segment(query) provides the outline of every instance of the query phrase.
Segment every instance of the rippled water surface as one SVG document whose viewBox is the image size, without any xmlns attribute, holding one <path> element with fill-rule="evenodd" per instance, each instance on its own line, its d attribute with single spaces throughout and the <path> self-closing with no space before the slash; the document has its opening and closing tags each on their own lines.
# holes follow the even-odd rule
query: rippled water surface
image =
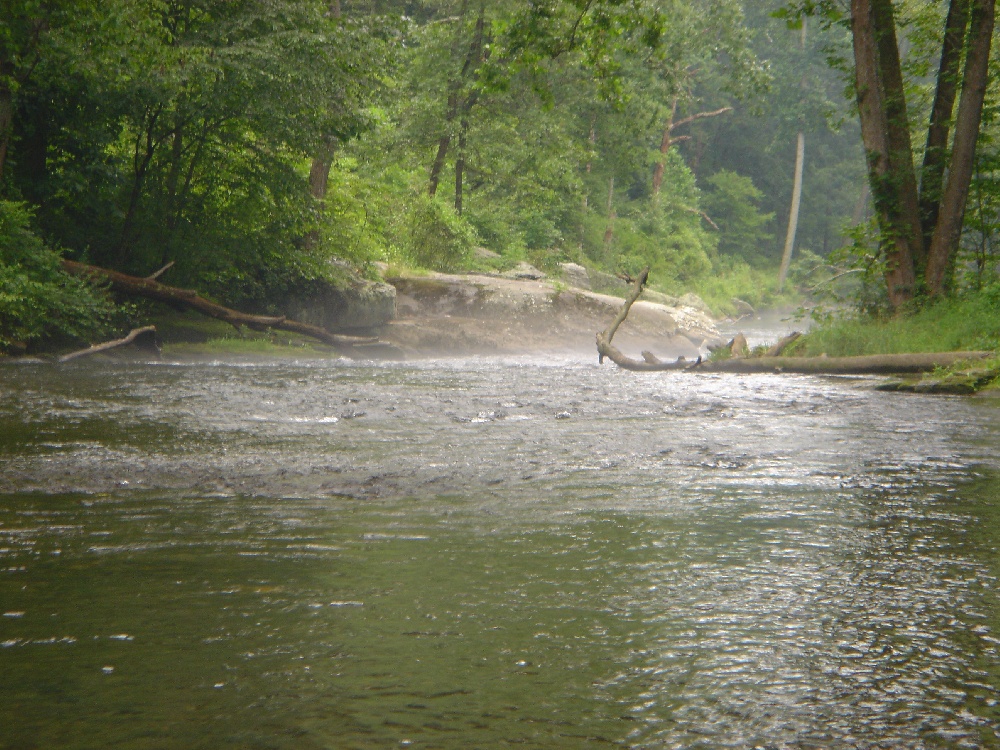
<svg viewBox="0 0 1000 750">
<path fill-rule="evenodd" d="M 1000 747 L 1000 550 L 1000 409 L 989 400 L 878 393 L 867 380 L 802 377 L 626 373 L 580 360 L 480 359 L 370 365 L 335 362 L 208 363 L 139 365 L 5 366 L 0 374 L 0 748 L 661 748 Z"/>
</svg>

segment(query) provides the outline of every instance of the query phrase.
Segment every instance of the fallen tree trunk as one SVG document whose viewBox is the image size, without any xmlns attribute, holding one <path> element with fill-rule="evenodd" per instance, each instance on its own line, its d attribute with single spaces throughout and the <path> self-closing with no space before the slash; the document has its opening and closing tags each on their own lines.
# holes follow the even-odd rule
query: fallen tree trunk
<svg viewBox="0 0 1000 750">
<path fill-rule="evenodd" d="M 114 291 L 127 295 L 138 296 L 166 303 L 176 307 L 192 309 L 205 315 L 229 323 L 239 330 L 243 326 L 258 331 L 271 329 L 292 332 L 313 338 L 338 348 L 377 343 L 378 338 L 350 336 L 332 333 L 323 328 L 282 317 L 256 315 L 245 313 L 208 301 L 193 291 L 164 285 L 151 278 L 141 278 L 102 268 L 64 259 L 62 265 L 64 270 L 73 275 L 91 279 L 108 281 Z"/>
<path fill-rule="evenodd" d="M 635 280 L 631 292 L 622 309 L 606 330 L 597 334 L 597 346 L 600 362 L 607 358 L 623 369 L 637 371 L 697 370 L 703 372 L 822 374 L 835 375 L 863 375 L 918 374 L 949 367 L 961 361 L 982 360 L 994 356 L 993 352 L 979 351 L 873 355 L 845 357 L 795 357 L 773 356 L 751 357 L 735 356 L 729 359 L 704 362 L 700 357 L 696 362 L 690 363 L 681 358 L 674 362 L 662 362 L 649 352 L 642 352 L 643 360 L 637 360 L 627 356 L 612 345 L 613 336 L 626 318 L 632 305 L 640 295 L 648 277 L 648 266 Z M 780 352 L 799 335 L 792 334 L 770 350 Z"/>
<path fill-rule="evenodd" d="M 139 342 L 149 338 L 149 343 L 138 343 L 158 352 L 159 348 L 156 344 L 155 339 L 156 327 L 151 325 L 134 329 L 124 338 L 99 344 L 61 356 L 56 360 L 59 364 L 79 358 L 107 351 Z"/>
<path fill-rule="evenodd" d="M 839 357 L 761 357 L 730 359 L 711 362 L 703 362 L 698 369 L 708 372 L 757 373 L 780 373 L 854 375 L 918 374 L 932 371 L 938 368 L 946 368 L 962 361 L 982 360 L 993 356 L 993 352 L 967 351 L 959 352 L 894 354 Z"/>
</svg>

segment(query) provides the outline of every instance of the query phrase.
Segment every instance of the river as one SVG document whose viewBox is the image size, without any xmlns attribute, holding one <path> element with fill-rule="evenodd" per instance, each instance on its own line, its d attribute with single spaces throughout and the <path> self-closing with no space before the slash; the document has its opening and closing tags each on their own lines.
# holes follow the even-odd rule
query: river
<svg viewBox="0 0 1000 750">
<path fill-rule="evenodd" d="M 1000 748 L 1000 457 L 1000 407 L 984 399 L 875 392 L 869 379 L 622 372 L 588 357 L 478 358 L 379 364 L 336 361 L 198 362 L 141 364 L 5 365 L 0 378 L 0 749 L 17 748 L 606 748 Z"/>
</svg>

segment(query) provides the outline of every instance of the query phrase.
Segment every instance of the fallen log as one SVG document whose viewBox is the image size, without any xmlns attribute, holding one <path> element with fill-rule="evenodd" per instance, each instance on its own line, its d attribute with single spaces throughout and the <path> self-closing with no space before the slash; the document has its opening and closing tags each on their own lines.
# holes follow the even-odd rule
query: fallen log
<svg viewBox="0 0 1000 750">
<path fill-rule="evenodd" d="M 836 357 L 759 357 L 730 359 L 700 363 L 699 369 L 706 372 L 822 374 L 834 375 L 866 375 L 917 374 L 929 372 L 939 368 L 948 368 L 959 362 L 983 360 L 993 356 L 993 352 L 976 351 L 953 352 L 894 354 Z"/>
<path fill-rule="evenodd" d="M 159 353 L 159 347 L 155 341 L 156 327 L 151 325 L 132 330 L 128 335 L 121 339 L 106 342 L 60 356 L 56 361 L 62 363 L 132 344 L 143 346 Z"/>
<path fill-rule="evenodd" d="M 270 329 L 286 331 L 310 337 L 338 348 L 377 343 L 379 339 L 372 337 L 359 337 L 332 333 L 323 328 L 283 317 L 248 314 L 212 302 L 200 296 L 194 291 L 164 285 L 152 278 L 135 277 L 112 270 L 63 259 L 62 268 L 70 274 L 90 279 L 108 281 L 113 290 L 123 294 L 147 298 L 181 308 L 190 308 L 207 316 L 227 322 L 239 330 L 244 326 L 252 330 L 261 331 Z"/>
<path fill-rule="evenodd" d="M 739 356 L 713 361 L 704 361 L 700 358 L 694 363 L 687 362 L 682 358 L 674 362 L 663 362 L 648 352 L 643 352 L 643 360 L 637 360 L 625 355 L 611 344 L 614 334 L 626 318 L 632 305 L 641 293 L 649 272 L 648 266 L 635 280 L 630 294 L 621 310 L 606 330 L 597 334 L 597 346 L 600 362 L 607 358 L 623 369 L 637 371 L 697 370 L 703 372 L 821 374 L 834 375 L 864 375 L 917 374 L 950 367 L 959 362 L 982 360 L 996 355 L 992 352 L 980 351 L 872 355 L 844 357 L 795 357 L 773 356 L 751 357 Z M 734 356 L 745 347 L 745 338 L 740 333 L 727 347 Z M 799 334 L 791 334 L 771 349 L 779 352 L 797 338 Z"/>
</svg>

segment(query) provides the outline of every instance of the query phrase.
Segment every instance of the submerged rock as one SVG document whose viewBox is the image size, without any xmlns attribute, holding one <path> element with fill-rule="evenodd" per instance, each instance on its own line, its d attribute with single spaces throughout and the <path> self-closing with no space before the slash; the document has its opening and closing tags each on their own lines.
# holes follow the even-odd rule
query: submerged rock
<svg viewBox="0 0 1000 750">
<path fill-rule="evenodd" d="M 902 392 L 934 394 L 968 395 L 978 393 L 986 386 L 1000 378 L 1000 370 L 984 368 L 960 372 L 949 373 L 939 376 L 928 376 L 921 378 L 911 378 L 891 380 L 876 385 L 876 390 L 894 392 Z"/>
</svg>

